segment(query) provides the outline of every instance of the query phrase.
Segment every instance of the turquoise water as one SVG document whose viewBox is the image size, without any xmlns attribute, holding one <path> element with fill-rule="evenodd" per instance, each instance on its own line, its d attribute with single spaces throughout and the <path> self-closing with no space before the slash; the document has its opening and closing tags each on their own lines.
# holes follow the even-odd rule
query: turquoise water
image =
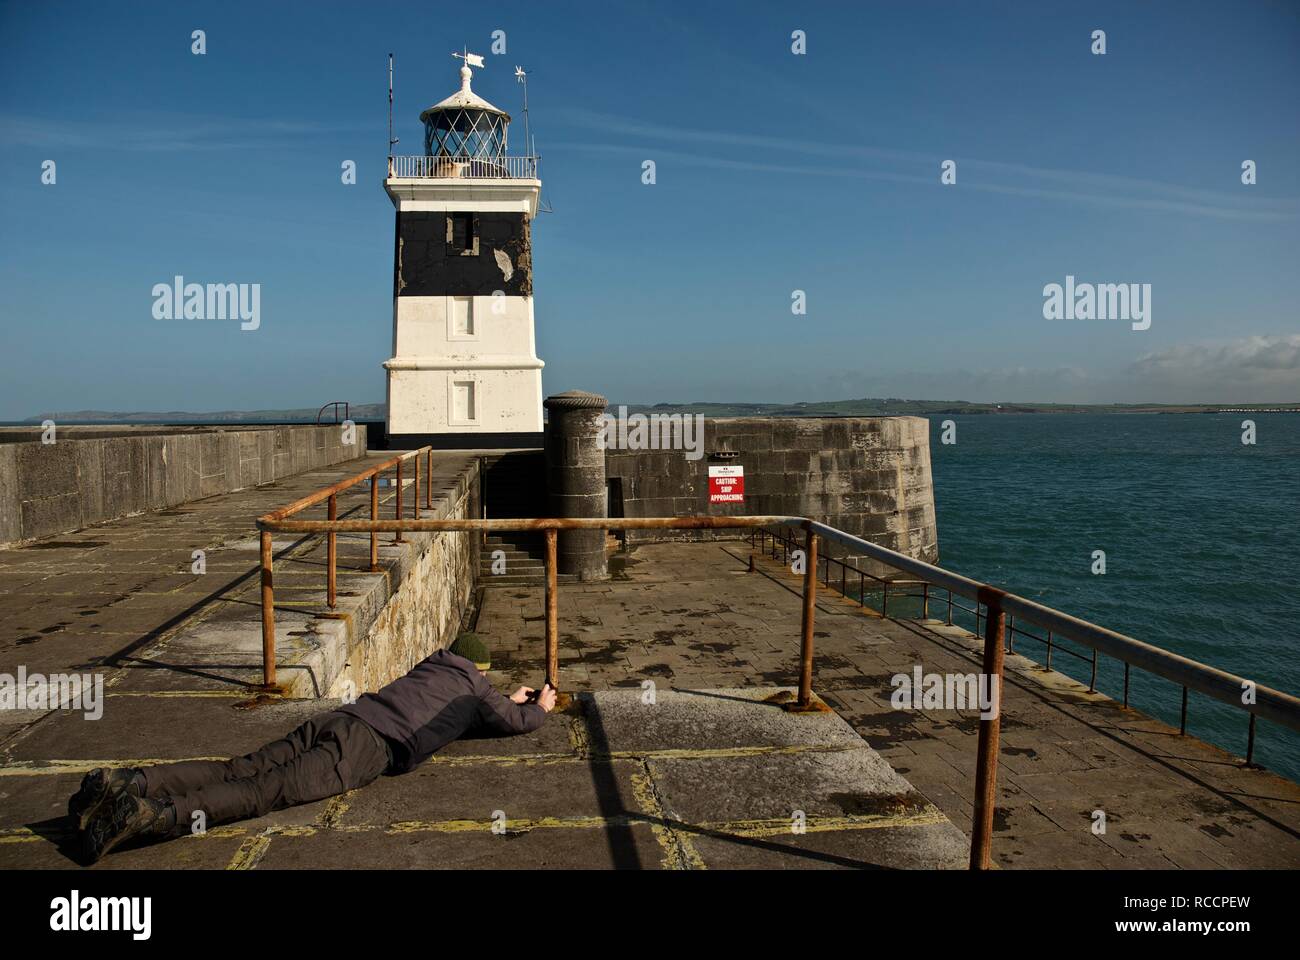
<svg viewBox="0 0 1300 960">
<path fill-rule="evenodd" d="M 1200 661 L 1295 695 L 1300 690 L 1300 414 L 1091 415 L 1080 414 L 931 417 L 931 446 L 941 565 Z M 1243 756 L 1246 750 L 1247 714 L 1192 692 L 1189 701 L 1189 733 Z M 1300 735 L 1261 719 L 1257 727 L 1255 762 L 1300 781 Z M 1130 705 L 1177 727 L 1182 688 L 1133 669 Z M 1097 688 L 1118 699 L 1123 689 L 1123 665 L 1101 657 Z M 1056 653 L 1052 665 L 1087 684 L 1092 665 Z M 1018 637 L 1016 651 L 1042 662 L 1044 645 Z M 1257 445 L 1241 444 L 1241 422 L 1248 417 L 1257 423 Z M 1093 550 L 1106 551 L 1106 575 L 1091 574 Z M 956 444 L 941 444 L 943 420 L 956 422 Z"/>
</svg>

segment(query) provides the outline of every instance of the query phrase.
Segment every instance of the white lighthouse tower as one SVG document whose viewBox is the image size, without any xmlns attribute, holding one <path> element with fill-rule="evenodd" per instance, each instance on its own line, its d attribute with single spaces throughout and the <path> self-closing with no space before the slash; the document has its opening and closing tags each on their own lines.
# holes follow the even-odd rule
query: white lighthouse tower
<svg viewBox="0 0 1300 960">
<path fill-rule="evenodd" d="M 393 355 L 384 365 L 387 372 L 387 429 L 390 447 L 400 448 L 431 444 L 445 448 L 534 447 L 542 446 L 542 362 L 535 354 L 531 224 L 537 213 L 540 190 L 536 157 L 507 155 L 509 115 L 471 91 L 471 66 L 483 67 L 483 59 L 473 54 L 454 54 L 462 60 L 460 90 L 422 112 L 424 155 L 391 157 L 385 188 L 396 209 L 393 334 Z"/>
</svg>

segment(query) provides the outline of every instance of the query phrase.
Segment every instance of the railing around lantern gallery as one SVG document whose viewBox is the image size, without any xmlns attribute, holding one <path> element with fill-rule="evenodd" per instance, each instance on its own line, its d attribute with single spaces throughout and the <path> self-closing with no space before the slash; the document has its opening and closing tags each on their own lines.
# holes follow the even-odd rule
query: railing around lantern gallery
<svg viewBox="0 0 1300 960">
<path fill-rule="evenodd" d="M 976 616 L 983 605 L 983 672 L 1000 699 L 1008 618 L 1048 630 L 1048 636 L 1067 639 L 1182 685 L 1185 706 L 1188 689 L 1249 712 L 1252 748 L 1257 715 L 1300 732 L 1300 699 L 1142 642 L 1027 599 L 896 552 L 807 518 L 772 516 L 695 516 L 664 518 L 535 519 L 420 519 L 420 460 L 427 455 L 424 506 L 432 508 L 432 448 L 424 447 L 397 456 L 258 519 L 261 541 L 261 582 L 264 682 L 269 690 L 276 687 L 272 533 L 325 534 L 327 538 L 327 604 L 336 604 L 337 533 L 370 533 L 369 570 L 378 571 L 377 534 L 393 532 L 395 542 L 401 542 L 403 532 L 542 531 L 545 538 L 545 653 L 547 682 L 559 688 L 557 537 L 560 530 L 657 529 L 751 529 L 751 537 L 781 539 L 762 528 L 778 529 L 787 548 L 793 541 L 785 531 L 802 530 L 804 555 L 800 660 L 798 693 L 789 710 L 816 709 L 812 699 L 814 621 L 819 572 L 818 541 L 837 544 L 849 555 L 871 558 L 916 579 L 891 581 L 896 587 L 922 585 L 923 604 L 928 605 L 932 588 L 946 591 L 950 612 L 956 595 L 974 601 Z M 989 868 L 1001 710 L 980 719 L 970 866 L 974 869 Z M 370 519 L 337 520 L 337 494 L 365 480 L 370 480 Z M 379 519 L 378 488 L 382 475 L 395 471 L 394 519 Z M 403 466 L 413 462 L 413 518 L 403 519 Z M 291 519 L 295 514 L 326 501 L 328 520 Z M 849 567 L 844 560 L 827 560 L 826 584 L 831 582 L 830 563 L 841 564 L 841 586 L 846 586 Z M 852 567 L 864 579 L 883 580 Z"/>
<path fill-rule="evenodd" d="M 532 156 L 464 157 L 418 155 L 388 157 L 388 178 L 481 179 L 537 179 L 539 157 Z"/>
</svg>

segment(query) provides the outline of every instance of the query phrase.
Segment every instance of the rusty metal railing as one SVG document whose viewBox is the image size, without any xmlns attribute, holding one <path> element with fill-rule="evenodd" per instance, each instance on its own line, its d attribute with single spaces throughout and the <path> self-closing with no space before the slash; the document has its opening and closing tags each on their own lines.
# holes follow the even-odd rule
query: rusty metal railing
<svg viewBox="0 0 1300 960">
<path fill-rule="evenodd" d="M 370 481 L 370 524 L 379 521 L 379 483 L 384 473 L 391 469 L 395 470 L 395 520 L 402 521 L 402 487 L 403 464 L 408 460 L 414 460 L 414 518 L 419 521 L 420 456 L 427 458 L 425 498 L 426 508 L 432 508 L 432 447 L 426 447 L 400 454 L 259 518 L 257 524 L 260 534 L 263 662 L 263 685 L 268 689 L 276 688 L 272 532 L 274 525 L 323 502 L 327 502 L 327 522 L 332 529 L 322 530 L 327 536 L 327 604 L 332 609 L 337 605 L 337 532 L 337 498 L 339 494 L 361 483 Z M 378 530 L 367 528 L 370 534 L 369 572 L 378 572 Z M 401 531 L 397 530 L 394 540 L 401 543 Z"/>
<path fill-rule="evenodd" d="M 1096 692 L 1100 652 L 1106 652 L 1124 664 L 1122 702 L 1125 709 L 1130 706 L 1131 670 L 1136 661 L 1124 658 L 1123 651 L 1113 652 L 1068 634 L 1055 633 L 1050 625 L 1044 626 L 1045 636 L 1030 632 L 1017 625 L 1014 614 L 1007 614 L 1003 635 L 1005 653 L 1014 653 L 1017 635 L 1045 646 L 1044 668 L 1050 671 L 1054 652 L 1065 654 L 1090 665 L 1089 693 Z M 1189 679 L 1187 673 L 1180 679 L 1178 670 L 1163 672 L 1141 662 L 1136 663 L 1151 673 L 1179 684 L 1181 689 L 1179 733 L 1186 736 L 1188 721 L 1189 691 L 1195 689 L 1229 705 L 1248 710 L 1245 762 L 1252 766 L 1256 741 L 1258 713 L 1242 700 L 1245 687 L 1237 687 L 1235 700 L 1226 695 L 1222 680 L 1233 675 L 1145 644 L 1140 645 L 1183 662 L 1179 664 L 1169 661 L 1167 665 L 1177 668 L 1202 668 L 1210 673 L 1201 678 L 1214 684 L 1219 694 Z M 827 570 L 823 583 L 834 589 L 830 571 L 831 563 L 839 565 L 842 571 L 840 593 L 851 598 L 847 585 L 850 571 L 859 577 L 858 603 L 865 607 L 865 579 L 878 583 L 882 591 L 881 617 L 886 617 L 891 583 L 896 598 L 907 597 L 922 600 L 922 619 L 929 619 L 929 608 L 932 597 L 929 581 L 888 579 L 871 575 L 842 559 L 823 557 Z M 980 601 L 969 607 L 954 599 L 955 591 L 948 589 L 946 623 L 952 626 L 954 609 L 972 614 L 975 624 L 974 635 L 983 636 L 989 614 L 982 613 Z M 781 545 L 783 560 L 788 559 L 788 553 L 795 541 L 781 530 L 762 530 L 750 536 L 762 538 L 757 548 L 766 551 L 766 537 Z M 1082 654 L 1063 644 L 1061 639 L 1071 639 L 1091 647 L 1091 654 Z M 898 586 L 923 586 L 922 593 L 898 592 Z M 1289 721 L 1271 717 L 1275 720 L 1296 729 Z M 1115 638 L 1132 639 L 1107 630 Z M 1241 678 L 1234 678 L 1243 684 L 1254 683 Z"/>
<path fill-rule="evenodd" d="M 996 692 L 1000 703 L 1008 616 L 1037 625 L 1079 643 L 1249 712 L 1252 744 L 1256 715 L 1300 731 L 1300 699 L 1164 650 L 977 581 L 915 559 L 806 518 L 775 516 L 696 516 L 665 518 L 523 519 L 419 519 L 419 467 L 421 455 L 428 455 L 426 506 L 432 507 L 432 450 L 428 446 L 395 457 L 257 520 L 261 536 L 264 683 L 275 690 L 275 638 L 272 533 L 326 534 L 328 540 L 327 603 L 335 605 L 336 534 L 363 531 L 371 534 L 370 570 L 377 570 L 377 534 L 391 532 L 399 542 L 403 532 L 542 531 L 545 539 L 545 633 L 546 681 L 559 690 L 557 536 L 559 530 L 658 529 L 760 529 L 770 527 L 802 530 L 806 556 L 803 577 L 800 658 L 798 694 L 786 709 L 805 712 L 823 708 L 811 698 L 819 540 L 837 544 L 850 554 L 868 557 L 917 579 L 894 583 L 924 584 L 927 604 L 931 585 L 947 591 L 950 606 L 955 594 L 984 607 L 983 670 Z M 980 720 L 970 861 L 971 869 L 989 869 L 1001 713 L 1000 708 Z M 337 494 L 367 479 L 371 480 L 371 517 L 365 520 L 337 520 Z M 377 498 L 378 478 L 390 468 L 397 474 L 394 519 L 379 519 Z M 414 518 L 402 519 L 402 464 L 414 459 Z M 323 501 L 329 501 L 329 520 L 295 520 L 292 516 Z M 1249 686 L 1254 698 L 1247 704 L 1241 692 Z"/>
</svg>

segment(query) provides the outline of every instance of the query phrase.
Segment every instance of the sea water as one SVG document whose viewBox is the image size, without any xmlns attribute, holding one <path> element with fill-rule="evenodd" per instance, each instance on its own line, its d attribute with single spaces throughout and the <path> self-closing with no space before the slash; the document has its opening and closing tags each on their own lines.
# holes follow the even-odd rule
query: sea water
<svg viewBox="0 0 1300 960">
<path fill-rule="evenodd" d="M 929 420 L 941 565 L 1174 652 L 1292 694 L 1300 694 L 1300 413 L 1213 414 L 1058 414 L 933 416 Z M 1244 756 L 1248 730 L 1247 713 L 1194 692 L 1189 693 L 1188 733 Z M 1131 674 L 1130 705 L 1177 727 L 1182 687 L 1134 668 Z M 1300 735 L 1260 719 L 1254 761 L 1300 781 Z M 1118 700 L 1123 696 L 1123 664 L 1100 656 L 1097 688 Z M 1091 651 L 1075 646 L 1087 662 L 1056 651 L 1051 666 L 1087 684 L 1091 671 Z M 1044 645 L 1018 636 L 1015 650 L 1042 663 Z M 1255 444 L 1243 444 L 1244 420 L 1255 421 Z M 945 420 L 954 421 L 953 444 L 943 444 Z M 1096 573 L 1095 551 L 1104 551 L 1105 574 Z M 946 615 L 946 602 L 930 612 Z"/>
</svg>

